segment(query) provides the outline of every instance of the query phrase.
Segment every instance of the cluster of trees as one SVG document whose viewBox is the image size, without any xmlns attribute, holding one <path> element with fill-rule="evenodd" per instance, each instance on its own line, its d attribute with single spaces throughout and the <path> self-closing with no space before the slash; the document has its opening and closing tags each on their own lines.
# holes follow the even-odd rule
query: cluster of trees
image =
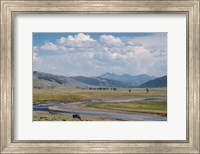
<svg viewBox="0 0 200 154">
<path fill-rule="evenodd" d="M 41 89 L 45 87 L 39 86 L 34 86 L 35 89 Z M 54 86 L 48 86 L 45 88 L 50 89 L 54 89 L 56 87 Z"/>
<path fill-rule="evenodd" d="M 42 89 L 42 87 L 40 86 L 34 86 L 35 89 Z"/>
<path fill-rule="evenodd" d="M 90 87 L 89 90 L 112 90 L 116 91 L 118 89 L 116 88 L 107 88 L 103 87 L 95 88 Z"/>
</svg>

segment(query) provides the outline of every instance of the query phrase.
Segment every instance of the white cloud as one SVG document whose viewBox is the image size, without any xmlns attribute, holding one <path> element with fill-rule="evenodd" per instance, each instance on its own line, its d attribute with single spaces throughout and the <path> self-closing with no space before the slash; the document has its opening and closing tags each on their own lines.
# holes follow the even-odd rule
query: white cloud
<svg viewBox="0 0 200 154">
<path fill-rule="evenodd" d="M 89 59 L 93 59 L 94 55 L 94 53 L 92 52 L 87 52 L 85 53 L 86 55 Z"/>
<path fill-rule="evenodd" d="M 41 46 L 33 46 L 33 59 L 35 62 L 40 59 L 42 60 L 42 64 L 40 67 L 40 71 L 49 72 L 49 71 L 54 71 L 50 73 L 61 74 L 65 75 L 78 74 L 88 76 L 94 76 L 102 74 L 106 72 L 110 72 L 118 74 L 142 74 L 144 73 L 152 75 L 160 74 L 164 74 L 166 70 L 162 71 L 162 67 L 166 67 L 166 49 L 158 47 L 159 42 L 154 46 L 150 48 L 143 45 L 144 43 L 150 39 L 150 35 L 148 38 L 144 37 L 129 38 L 123 39 L 109 35 L 101 35 L 99 40 L 95 40 L 89 35 L 81 33 L 73 36 L 61 37 L 56 43 L 46 42 Z M 51 64 L 51 68 L 57 68 L 55 69 L 45 68 Z M 49 52 L 44 54 L 40 57 L 39 57 L 42 52 Z M 155 43 L 155 39 L 147 45 Z M 158 62 L 162 63 L 162 66 L 156 66 L 160 63 Z M 52 55 L 49 51 L 54 51 Z"/>
<path fill-rule="evenodd" d="M 38 47 L 39 46 L 33 46 L 32 50 L 34 51 L 32 52 L 37 52 L 39 50 Z"/>
<path fill-rule="evenodd" d="M 64 51 L 67 49 L 63 46 L 60 46 L 50 42 L 46 41 L 45 44 L 39 47 L 40 50 L 49 51 Z"/>
<path fill-rule="evenodd" d="M 40 59 L 38 55 L 38 50 L 39 52 L 38 46 L 33 46 L 32 49 L 33 53 L 32 54 L 33 62 L 39 61 Z"/>
<path fill-rule="evenodd" d="M 76 35 L 73 35 L 75 36 L 69 35 L 69 36 L 65 38 L 66 37 L 61 37 L 58 41 L 59 44 L 64 46 L 71 47 L 91 47 L 99 44 L 96 43 L 98 42 L 89 36 L 91 35 L 82 34 L 84 33 L 80 33 Z"/>
<path fill-rule="evenodd" d="M 141 46 L 143 45 L 139 42 L 129 41 L 128 40 L 127 45 L 134 46 Z"/>
<path fill-rule="evenodd" d="M 100 38 L 100 42 L 108 46 L 123 46 L 124 44 L 121 40 L 120 38 L 112 36 L 113 35 L 101 35 Z"/>
<path fill-rule="evenodd" d="M 157 57 L 161 57 L 165 56 L 166 57 L 167 56 L 167 52 L 164 50 L 156 49 L 154 49 L 150 51 L 152 55 L 152 56 Z"/>
<path fill-rule="evenodd" d="M 37 53 L 33 52 L 33 61 L 37 61 L 41 58 L 39 58 Z"/>
</svg>

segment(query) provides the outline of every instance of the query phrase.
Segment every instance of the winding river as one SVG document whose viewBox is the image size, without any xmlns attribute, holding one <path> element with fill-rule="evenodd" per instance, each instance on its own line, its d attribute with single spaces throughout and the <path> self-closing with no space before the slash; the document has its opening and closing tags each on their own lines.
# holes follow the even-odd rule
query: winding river
<svg viewBox="0 0 200 154">
<path fill-rule="evenodd" d="M 36 111 L 40 111 L 52 113 L 72 114 L 76 114 L 94 116 L 107 117 L 133 121 L 133 120 L 142 121 L 166 121 L 167 119 L 168 118 L 163 116 L 152 114 L 147 114 L 135 112 L 122 111 L 118 111 L 114 110 L 106 109 L 92 108 L 86 107 L 86 102 L 76 102 L 70 103 L 50 102 L 42 102 L 44 103 L 34 104 L 33 106 L 33 110 Z M 95 99 L 91 100 L 90 104 L 91 103 L 102 102 L 131 102 L 145 100 L 158 100 L 167 99 L 163 97 L 157 97 L 155 98 L 141 98 L 114 100 L 109 100 Z"/>
</svg>

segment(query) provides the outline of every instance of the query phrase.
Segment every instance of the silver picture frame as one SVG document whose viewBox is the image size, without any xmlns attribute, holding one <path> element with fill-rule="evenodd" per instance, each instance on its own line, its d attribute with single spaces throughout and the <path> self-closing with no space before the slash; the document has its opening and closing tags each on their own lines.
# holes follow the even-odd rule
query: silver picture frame
<svg viewBox="0 0 200 154">
<path fill-rule="evenodd" d="M 200 87 L 199 85 L 200 73 L 199 54 L 200 56 L 199 45 L 199 27 L 200 29 L 199 18 L 200 10 L 199 8 L 200 0 L 186 0 L 182 1 L 176 0 L 147 0 L 143 1 L 135 0 L 129 0 L 125 1 L 119 0 L 110 1 L 92 0 L 77 1 L 67 0 L 39 0 L 0 0 L 1 4 L 1 28 L 0 33 L 1 37 L 0 52 L 0 95 L 1 105 L 0 103 L 1 116 L 0 137 L 1 153 L 72 153 L 186 153 L 191 154 L 200 153 L 200 141 L 199 134 L 200 130 L 199 115 L 199 102 Z M 187 81 L 186 86 L 187 102 L 186 100 L 187 109 L 186 128 L 187 139 L 183 141 L 176 140 L 170 141 L 160 140 L 128 141 L 130 140 L 113 141 L 107 140 L 99 141 L 93 140 L 83 141 L 64 141 L 56 140 L 52 141 L 42 140 L 33 141 L 29 140 L 20 141 L 14 140 L 14 121 L 13 112 L 15 100 L 14 97 L 14 63 L 13 42 L 14 38 L 13 31 L 14 23 L 13 21 L 16 14 L 27 14 L 25 13 L 39 14 L 80 13 L 94 13 L 99 14 L 105 13 L 148 14 L 161 14 L 165 13 L 170 14 L 186 14 L 187 20 L 186 45 L 187 53 L 186 60 L 187 66 L 186 77 Z"/>
</svg>

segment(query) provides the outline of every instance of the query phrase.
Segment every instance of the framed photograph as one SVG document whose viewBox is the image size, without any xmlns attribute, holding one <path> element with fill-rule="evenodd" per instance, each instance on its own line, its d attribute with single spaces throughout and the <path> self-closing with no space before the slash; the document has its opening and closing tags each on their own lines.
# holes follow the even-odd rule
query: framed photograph
<svg viewBox="0 0 200 154">
<path fill-rule="evenodd" d="M 81 33 L 43 33 L 33 33 L 33 121 L 132 121 L 167 121 L 167 32 L 139 33 L 110 33 L 106 32 L 102 33 Z"/>
<path fill-rule="evenodd" d="M 1 70 L 1 98 L 1 153 L 191 153 L 199 153 L 200 140 L 199 135 L 199 79 L 200 73 L 199 54 L 199 0 L 174 1 L 156 1 L 152 0 L 142 1 L 133 0 L 127 1 L 97 1 L 93 0 L 79 1 L 40 0 L 42 1 L 28 0 L 21 1 L 1 0 Z"/>
</svg>

